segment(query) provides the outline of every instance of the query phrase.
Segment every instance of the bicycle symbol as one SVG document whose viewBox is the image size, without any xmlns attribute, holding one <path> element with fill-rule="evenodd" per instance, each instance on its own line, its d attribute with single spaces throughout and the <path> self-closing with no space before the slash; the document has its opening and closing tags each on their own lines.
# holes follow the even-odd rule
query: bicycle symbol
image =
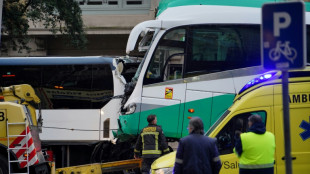
<svg viewBox="0 0 310 174">
<path fill-rule="evenodd" d="M 272 61 L 276 61 L 280 59 L 281 55 L 282 55 L 288 60 L 292 63 L 293 63 L 297 56 L 297 52 L 295 48 L 289 46 L 290 42 L 289 41 L 285 41 L 282 45 L 281 42 L 282 41 L 277 41 L 276 47 L 270 50 L 269 52 L 269 56 Z"/>
</svg>

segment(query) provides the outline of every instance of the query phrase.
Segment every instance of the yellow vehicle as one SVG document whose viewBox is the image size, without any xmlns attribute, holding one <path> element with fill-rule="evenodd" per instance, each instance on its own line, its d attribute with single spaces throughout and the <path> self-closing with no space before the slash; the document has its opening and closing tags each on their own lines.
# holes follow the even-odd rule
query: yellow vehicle
<svg viewBox="0 0 310 174">
<path fill-rule="evenodd" d="M 235 98 L 233 104 L 217 121 L 209 130 L 205 135 L 217 138 L 219 151 L 221 155 L 222 167 L 220 174 L 237 174 L 239 170 L 237 156 L 233 153 L 234 143 L 234 133 L 236 129 L 236 124 L 237 120 L 243 122 L 242 127 L 244 133 L 248 128 L 248 118 L 253 112 L 261 115 L 266 125 L 266 129 L 274 134 L 276 138 L 276 148 L 274 174 L 285 174 L 285 163 L 283 123 L 282 91 L 281 78 L 281 72 L 273 71 L 259 76 L 248 83 L 244 87 Z M 293 173 L 304 174 L 309 173 L 310 169 L 310 66 L 303 70 L 289 71 L 289 87 L 290 109 L 291 147 L 292 165 Z M 174 165 L 175 151 L 155 161 L 152 166 L 152 173 L 169 173 Z"/>
<path fill-rule="evenodd" d="M 13 172 L 36 173 L 49 173 L 50 171 L 48 164 L 45 160 L 41 149 L 41 145 L 39 135 L 38 121 L 36 119 L 36 114 L 33 105 L 41 102 L 36 95 L 32 87 L 28 85 L 16 85 L 14 86 L 0 88 L 0 174 L 5 174 Z"/>
<path fill-rule="evenodd" d="M 41 143 L 39 138 L 39 134 L 42 124 L 41 115 L 37 121 L 35 106 L 34 105 L 39 104 L 40 100 L 35 93 L 34 89 L 30 85 L 25 84 L 21 85 L 16 85 L 8 87 L 1 87 L 0 90 L 0 174 L 21 173 L 30 174 L 46 174 L 53 173 L 51 174 L 74 173 L 89 173 L 98 174 L 126 170 L 132 170 L 141 167 L 141 160 L 139 159 L 126 160 L 106 163 L 96 163 L 55 169 L 55 163 L 51 162 L 46 162 L 45 157 L 41 149 Z"/>
<path fill-rule="evenodd" d="M 55 169 L 57 170 L 52 169 L 52 174 L 65 174 L 69 173 L 86 174 L 95 174 L 110 173 L 123 171 L 123 173 L 133 173 L 135 168 L 136 169 L 137 169 L 141 167 L 141 159 L 132 159 L 128 160 L 125 160 L 112 162 L 102 163 L 97 163 L 84 165 L 76 166 L 61 168 Z"/>
</svg>

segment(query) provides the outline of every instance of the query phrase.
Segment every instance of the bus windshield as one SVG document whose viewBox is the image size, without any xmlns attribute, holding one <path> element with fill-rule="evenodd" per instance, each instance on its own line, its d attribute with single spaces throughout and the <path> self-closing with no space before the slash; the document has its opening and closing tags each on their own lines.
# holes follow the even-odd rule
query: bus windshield
<svg viewBox="0 0 310 174">
<path fill-rule="evenodd" d="M 141 72 L 141 70 L 145 61 L 145 59 L 143 59 L 138 68 L 133 78 L 132 77 L 132 82 L 136 82 L 138 79 Z"/>
<path fill-rule="evenodd" d="M 142 39 L 139 44 L 139 51 L 146 51 L 146 52 L 143 59 L 140 64 L 134 76 L 131 81 L 131 82 L 135 82 L 137 81 L 139 77 L 143 66 L 145 61 L 146 56 L 148 55 L 149 49 L 149 48 L 152 44 L 155 38 L 159 31 L 159 29 L 155 29 L 153 30 L 148 30 Z"/>
</svg>

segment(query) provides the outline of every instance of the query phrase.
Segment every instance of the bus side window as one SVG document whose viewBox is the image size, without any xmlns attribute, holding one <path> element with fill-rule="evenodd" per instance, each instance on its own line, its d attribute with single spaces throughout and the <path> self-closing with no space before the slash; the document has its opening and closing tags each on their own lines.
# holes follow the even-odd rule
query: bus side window
<svg viewBox="0 0 310 174">
<path fill-rule="evenodd" d="M 164 81 L 178 79 L 183 77 L 183 69 L 185 50 L 185 36 L 186 30 L 183 28 L 177 28 L 169 31 L 162 37 L 158 44 L 157 48 L 152 56 L 150 64 L 144 78 L 144 85 L 162 82 Z"/>
<path fill-rule="evenodd" d="M 231 26 L 223 25 L 196 25 L 189 28 L 187 39 L 187 53 L 186 66 L 184 76 L 189 77 L 206 74 L 247 67 L 260 65 L 260 49 L 259 42 L 255 42 L 259 39 L 259 26 L 250 26 L 235 25 Z"/>
<path fill-rule="evenodd" d="M 248 128 L 248 120 L 249 116 L 253 114 L 257 114 L 261 116 L 264 123 L 266 124 L 266 112 L 264 111 L 252 111 L 254 112 L 250 112 L 239 114 L 233 117 L 224 127 L 219 133 L 216 137 L 217 138 L 218 146 L 219 151 L 221 155 L 233 153 L 233 149 L 235 144 L 235 140 L 234 138 L 236 129 L 242 132 L 247 132 Z"/>
</svg>

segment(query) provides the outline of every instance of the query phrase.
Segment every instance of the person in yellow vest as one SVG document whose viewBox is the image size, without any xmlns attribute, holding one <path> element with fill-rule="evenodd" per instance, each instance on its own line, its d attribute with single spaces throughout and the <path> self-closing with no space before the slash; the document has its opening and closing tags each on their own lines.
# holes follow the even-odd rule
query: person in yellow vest
<svg viewBox="0 0 310 174">
<path fill-rule="evenodd" d="M 237 155 L 239 159 L 239 174 L 274 174 L 274 165 L 275 143 L 275 136 L 270 132 L 266 131 L 265 125 L 262 121 L 261 115 L 254 114 L 249 117 L 248 121 L 249 129 L 247 133 L 241 133 L 240 131 L 236 131 L 235 138 L 235 146 L 234 151 Z"/>
</svg>

